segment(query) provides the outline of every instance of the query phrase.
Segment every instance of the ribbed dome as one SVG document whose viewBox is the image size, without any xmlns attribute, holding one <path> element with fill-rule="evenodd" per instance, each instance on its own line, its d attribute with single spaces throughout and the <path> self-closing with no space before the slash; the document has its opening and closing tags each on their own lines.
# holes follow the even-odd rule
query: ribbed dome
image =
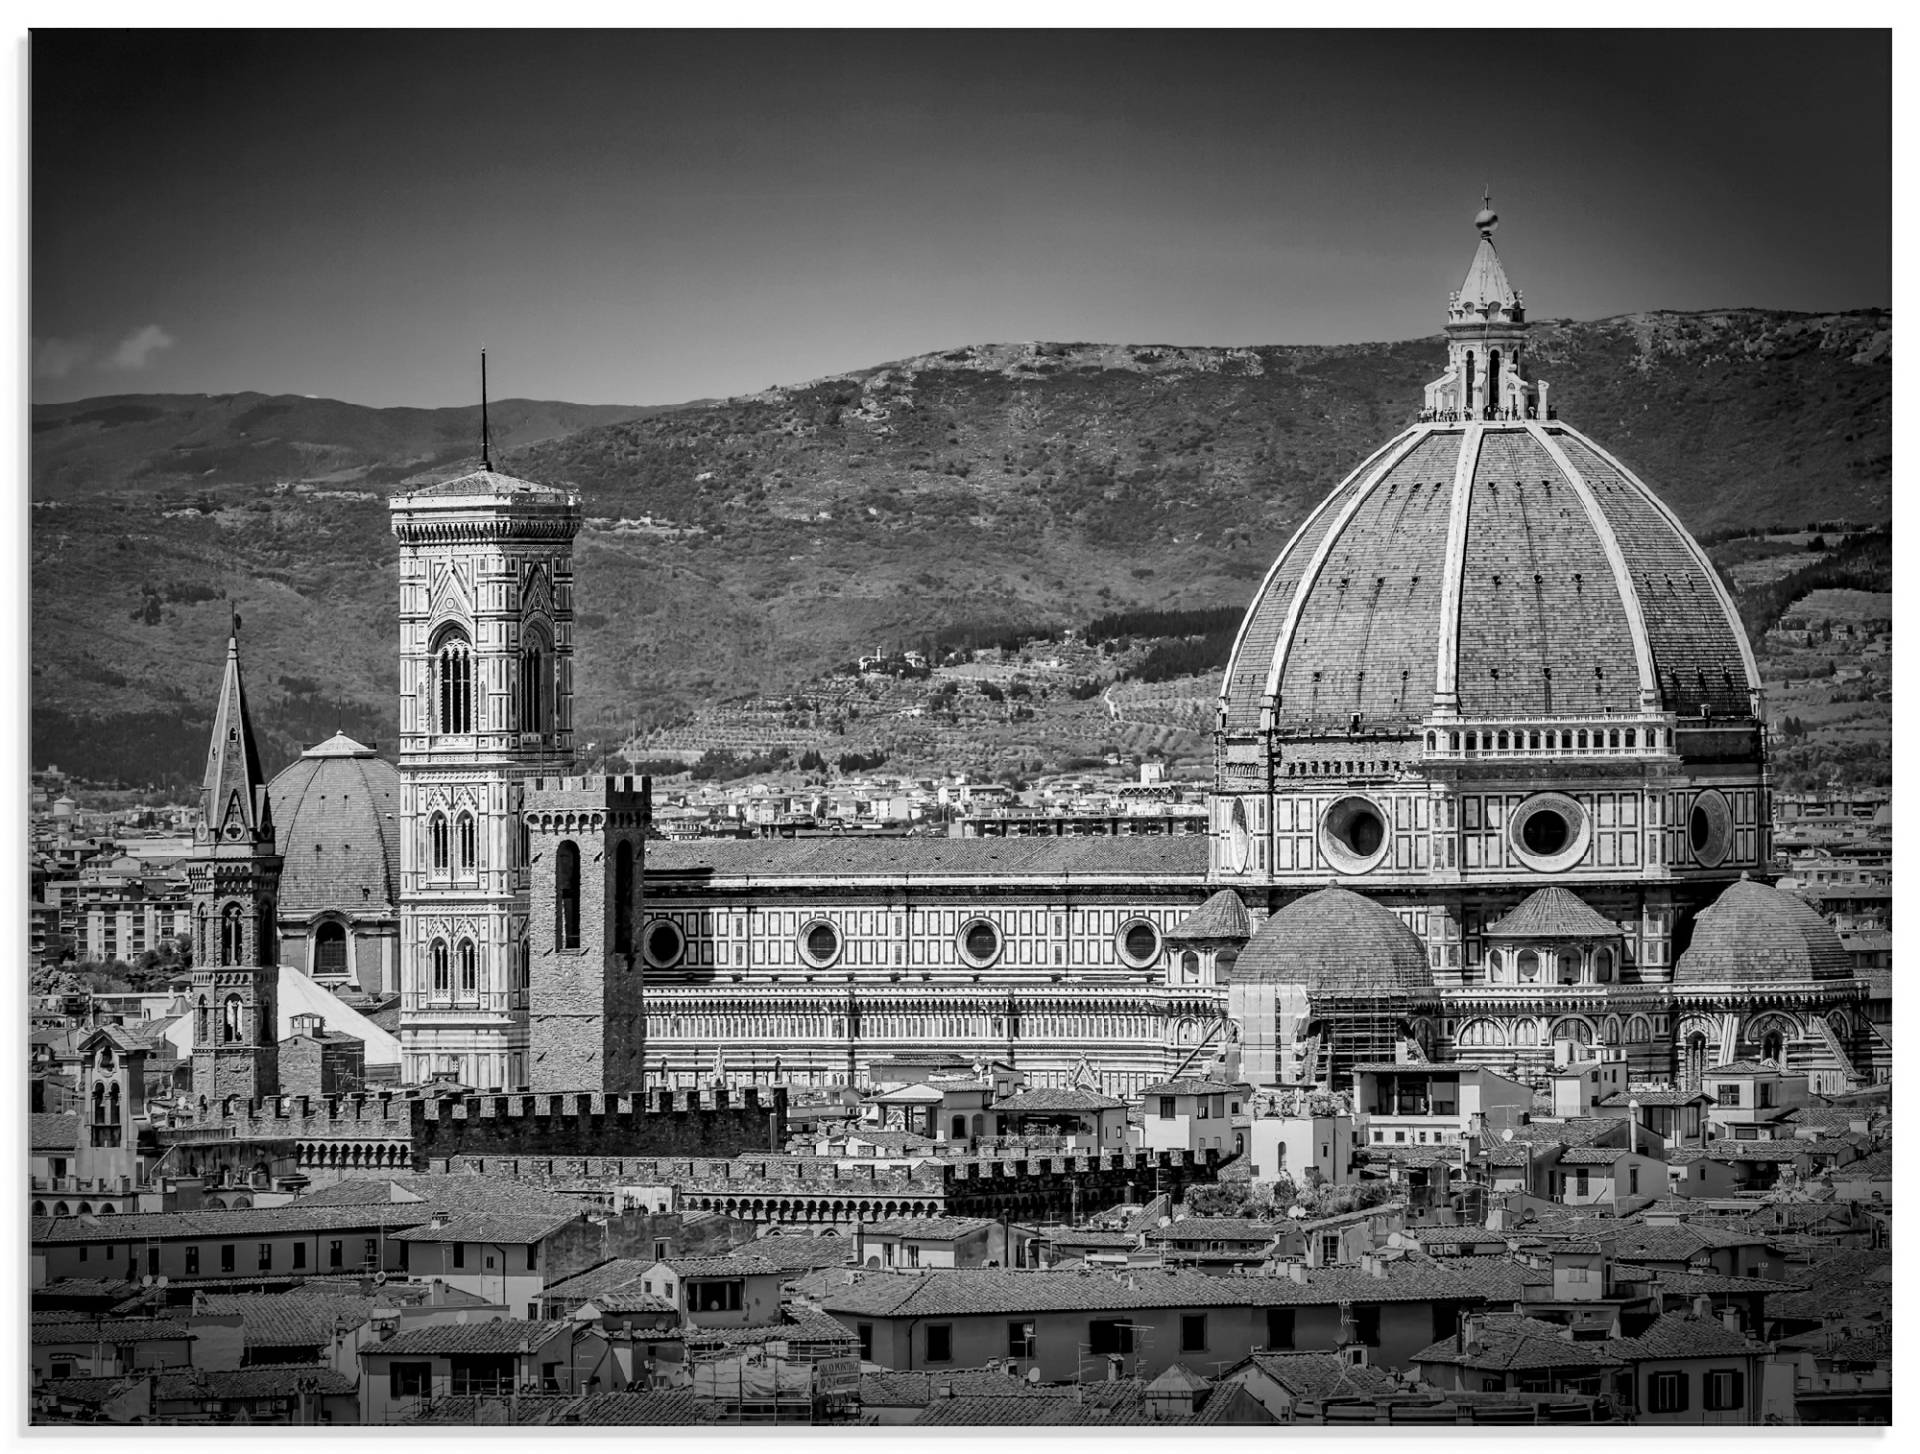
<svg viewBox="0 0 1920 1454">
<path fill-rule="evenodd" d="M 1313 993 L 1332 995 L 1409 994 L 1431 997 L 1434 992 L 1425 945 L 1395 914 L 1376 902 L 1346 889 L 1328 888 L 1307 894 L 1282 908 L 1260 927 L 1230 972 L 1235 984 L 1268 983 L 1298 985 Z"/>
<path fill-rule="evenodd" d="M 366 747 L 340 733 L 307 751 L 273 780 L 268 789 L 283 859 L 278 914 L 296 917 L 331 909 L 351 915 L 390 911 L 395 904 L 399 857 L 400 784 L 397 769 Z"/>
<path fill-rule="evenodd" d="M 1727 984 L 1842 979 L 1852 977 L 1852 963 L 1836 931 L 1814 908 L 1792 894 L 1745 878 L 1730 885 L 1697 919 L 1690 946 L 1676 962 L 1675 984 Z"/>
<path fill-rule="evenodd" d="M 1459 714 L 1469 720 L 1633 715 L 1651 706 L 1688 716 L 1749 717 L 1758 675 L 1736 614 L 1697 544 L 1643 483 L 1576 431 L 1556 422 L 1418 424 L 1380 450 L 1326 498 L 1281 554 L 1248 611 L 1222 688 L 1226 731 L 1237 736 L 1271 726 L 1284 734 L 1335 731 L 1410 728 L 1432 712 L 1436 696 L 1457 693 Z"/>
</svg>

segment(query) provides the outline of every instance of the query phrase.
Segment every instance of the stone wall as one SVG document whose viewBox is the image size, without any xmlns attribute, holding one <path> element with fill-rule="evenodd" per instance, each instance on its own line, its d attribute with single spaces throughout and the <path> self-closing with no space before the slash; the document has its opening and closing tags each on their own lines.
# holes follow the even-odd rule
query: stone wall
<svg viewBox="0 0 1920 1454">
<path fill-rule="evenodd" d="M 650 814 L 648 781 L 629 777 L 533 779 L 526 786 L 522 807 L 530 846 L 528 1083 L 538 1092 L 590 1085 L 621 1092 L 644 1083 L 644 973 L 636 953 L 644 859 L 644 834 Z M 578 948 L 562 948 L 559 939 L 558 860 L 561 846 L 570 842 L 579 852 Z M 624 951 L 616 950 L 616 860 L 623 844 L 632 851 L 633 865 L 627 914 L 634 934 Z"/>
</svg>

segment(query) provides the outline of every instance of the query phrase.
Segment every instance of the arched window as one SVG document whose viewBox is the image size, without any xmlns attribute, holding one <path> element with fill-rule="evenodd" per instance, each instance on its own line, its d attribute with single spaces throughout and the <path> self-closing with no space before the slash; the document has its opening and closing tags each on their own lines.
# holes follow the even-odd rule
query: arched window
<svg viewBox="0 0 1920 1454">
<path fill-rule="evenodd" d="M 461 994 L 470 996 L 477 993 L 477 962 L 475 946 L 470 939 L 461 939 L 457 949 Z"/>
<path fill-rule="evenodd" d="M 559 844 L 555 859 L 556 927 L 557 948 L 564 950 L 572 950 L 580 948 L 580 866 L 579 849 L 572 841 Z"/>
<path fill-rule="evenodd" d="M 1184 951 L 1180 958 L 1182 983 L 1193 984 L 1198 982 L 1200 973 L 1200 957 L 1196 951 Z"/>
<path fill-rule="evenodd" d="M 474 732 L 472 648 L 466 633 L 458 627 L 445 629 L 438 637 L 432 651 L 431 663 L 436 731 L 443 734 L 464 734 Z"/>
<path fill-rule="evenodd" d="M 1476 379 L 1476 359 L 1474 351 L 1468 350 L 1466 354 L 1465 407 L 1470 410 L 1474 407 Z"/>
<path fill-rule="evenodd" d="M 429 820 L 429 845 L 431 870 L 437 874 L 445 874 L 448 870 L 450 858 L 450 841 L 449 826 L 445 815 L 436 811 Z"/>
<path fill-rule="evenodd" d="M 463 874 L 471 874 L 475 871 L 477 860 L 476 824 L 472 813 L 462 811 L 458 817 L 456 827 L 459 871 Z"/>
<path fill-rule="evenodd" d="M 1784 1038 L 1778 1027 L 1768 1029 L 1761 1041 L 1761 1057 L 1765 1060 L 1770 1060 L 1783 1066 Z"/>
<path fill-rule="evenodd" d="M 121 1093 L 119 1085 L 116 1083 L 110 1086 L 107 1102 L 107 1123 L 116 1125 L 120 1122 L 121 1106 Z"/>
<path fill-rule="evenodd" d="M 1519 953 L 1517 962 L 1518 970 L 1518 977 L 1521 982 L 1531 982 L 1537 979 L 1540 971 L 1540 957 L 1537 951 L 1526 948 Z"/>
<path fill-rule="evenodd" d="M 93 1121 L 97 1124 L 103 1124 L 107 1121 L 105 1091 L 105 1086 L 97 1082 L 93 1088 L 92 1098 L 93 1106 Z"/>
<path fill-rule="evenodd" d="M 615 949 L 617 953 L 629 954 L 633 952 L 633 910 L 634 850 L 630 841 L 622 841 L 617 846 L 615 856 Z"/>
<path fill-rule="evenodd" d="M 324 921 L 316 927 L 314 942 L 314 977 L 320 979 L 344 979 L 347 974 L 347 939 L 344 925 L 336 921 Z"/>
<path fill-rule="evenodd" d="M 1613 978 L 1614 958 L 1611 950 L 1603 947 L 1594 949 L 1592 960 L 1594 981 L 1600 983 L 1609 983 Z"/>
<path fill-rule="evenodd" d="M 436 938 L 432 943 L 430 949 L 432 991 L 437 995 L 446 995 L 450 989 L 450 979 L 448 946 L 444 940 Z"/>
<path fill-rule="evenodd" d="M 237 1043 L 243 1041 L 244 1023 L 244 1004 L 239 994 L 230 994 L 223 1003 L 221 1039 L 223 1043 Z"/>
<path fill-rule="evenodd" d="M 220 965 L 240 965 L 243 961 L 244 917 L 239 904 L 228 904 L 222 912 L 221 925 L 221 941 L 219 961 Z"/>
<path fill-rule="evenodd" d="M 1572 984 L 1578 982 L 1580 973 L 1579 956 L 1573 950 L 1561 950 L 1557 956 L 1557 977 L 1560 984 Z"/>
<path fill-rule="evenodd" d="M 196 1006 L 196 1024 L 195 1045 L 205 1045 L 209 1043 L 210 1030 L 209 1017 L 209 1006 L 204 995 L 198 999 Z"/>
<path fill-rule="evenodd" d="M 1501 403 L 1500 394 L 1501 354 L 1497 348 L 1489 351 L 1487 367 L 1487 400 L 1490 405 L 1497 408 Z"/>
<path fill-rule="evenodd" d="M 530 632 L 521 653 L 520 700 L 520 731 L 530 733 L 547 733 L 552 731 L 552 654 L 543 633 Z"/>
</svg>

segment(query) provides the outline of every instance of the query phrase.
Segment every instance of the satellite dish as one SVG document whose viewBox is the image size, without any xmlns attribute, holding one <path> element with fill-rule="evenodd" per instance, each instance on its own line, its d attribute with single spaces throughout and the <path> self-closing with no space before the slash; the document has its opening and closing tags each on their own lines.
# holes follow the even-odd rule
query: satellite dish
<svg viewBox="0 0 1920 1454">
<path fill-rule="evenodd" d="M 1041 1372 L 1037 1365 L 1029 1368 L 1024 1376 L 1026 1381 L 1030 1384 L 1039 1384 L 1041 1377 Z"/>
<path fill-rule="evenodd" d="M 1514 1131 L 1511 1127 L 1503 1129 L 1501 1134 L 1501 1138 L 1504 1143 L 1511 1143 L 1514 1138 Z"/>
</svg>

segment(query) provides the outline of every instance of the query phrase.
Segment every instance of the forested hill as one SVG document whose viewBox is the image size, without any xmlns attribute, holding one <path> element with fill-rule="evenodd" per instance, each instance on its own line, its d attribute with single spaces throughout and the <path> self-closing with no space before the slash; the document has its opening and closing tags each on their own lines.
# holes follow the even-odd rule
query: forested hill
<svg viewBox="0 0 1920 1454">
<path fill-rule="evenodd" d="M 577 547 L 579 719 L 588 740 L 716 698 L 782 690 L 862 650 L 914 642 L 936 632 L 1081 625 L 1114 611 L 1241 608 L 1295 525 L 1358 460 L 1406 422 L 1445 355 L 1439 338 L 1396 343 L 1231 349 L 1051 343 L 973 346 L 727 401 L 569 425 L 562 404 L 496 433 L 496 463 L 513 474 L 581 489 L 590 521 Z M 35 413 L 33 583 L 34 758 L 78 771 L 189 777 L 198 770 L 231 598 L 243 601 L 249 670 L 263 734 L 280 760 L 336 725 L 390 743 L 395 713 L 395 554 L 380 496 L 402 475 L 462 467 L 461 420 L 393 440 L 288 418 L 303 402 L 236 395 L 211 435 L 206 402 L 179 412 L 159 401 L 95 401 Z M 1800 315 L 1739 311 L 1536 324 L 1530 372 L 1549 381 L 1561 418 L 1593 436 L 1643 476 L 1694 529 L 1890 518 L 1891 313 Z"/>
</svg>

